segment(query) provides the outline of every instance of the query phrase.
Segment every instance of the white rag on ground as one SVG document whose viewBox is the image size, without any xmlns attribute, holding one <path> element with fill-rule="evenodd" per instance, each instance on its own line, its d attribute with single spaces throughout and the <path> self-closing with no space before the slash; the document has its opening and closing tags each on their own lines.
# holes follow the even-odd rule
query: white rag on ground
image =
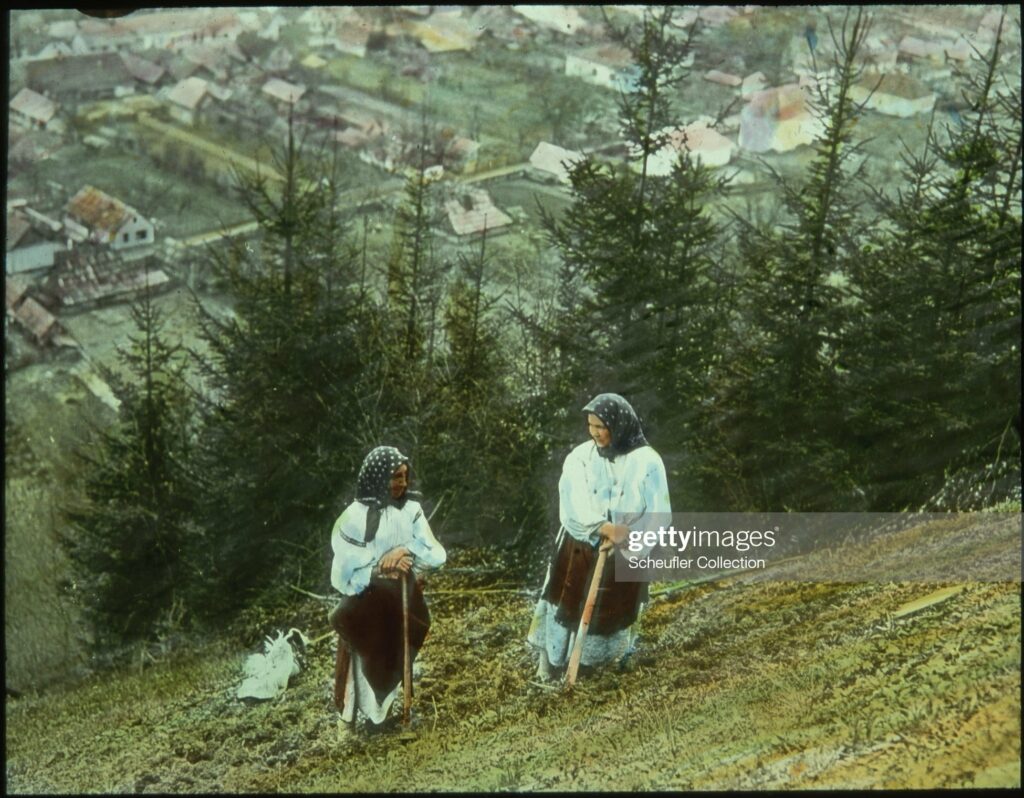
<svg viewBox="0 0 1024 798">
<path fill-rule="evenodd" d="M 299 674 L 300 666 L 289 640 L 296 633 L 304 648 L 308 641 L 301 631 L 293 628 L 286 633 L 279 631 L 276 638 L 266 637 L 264 652 L 250 655 L 243 666 L 244 680 L 238 688 L 236 694 L 238 698 L 250 698 L 262 700 L 272 699 L 281 695 L 287 687 L 290 677 Z"/>
</svg>

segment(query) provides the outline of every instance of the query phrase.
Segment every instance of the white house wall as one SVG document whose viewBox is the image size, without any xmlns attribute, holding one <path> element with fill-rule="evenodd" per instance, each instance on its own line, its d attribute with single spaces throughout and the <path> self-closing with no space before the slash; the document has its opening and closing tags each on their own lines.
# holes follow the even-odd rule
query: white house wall
<svg viewBox="0 0 1024 798">
<path fill-rule="evenodd" d="M 84 242 L 90 238 L 89 230 L 68 215 L 65 215 L 63 221 L 64 229 L 68 236 L 69 240 L 69 246 L 71 246 L 71 242 Z"/>
<path fill-rule="evenodd" d="M 853 86 L 850 92 L 850 97 L 854 102 L 861 103 L 867 98 L 865 107 L 883 114 L 904 118 L 920 114 L 930 113 L 935 103 L 935 94 L 930 94 L 917 98 L 905 98 L 877 91 L 868 98 L 868 90 L 859 86 Z"/>
<path fill-rule="evenodd" d="M 63 248 L 56 242 L 47 241 L 24 247 L 19 247 L 6 253 L 5 262 L 5 274 L 18 274 L 53 267 L 55 260 L 55 253 Z"/>
<path fill-rule="evenodd" d="M 127 222 L 119 228 L 111 244 L 111 249 L 118 250 L 152 244 L 154 240 L 154 227 L 152 223 L 141 217 L 137 217 L 136 220 Z"/>
<path fill-rule="evenodd" d="M 174 120 L 184 125 L 193 126 L 195 122 L 195 114 L 192 110 L 173 105 L 168 105 L 168 112 L 170 117 Z"/>
<path fill-rule="evenodd" d="M 616 70 L 607 66 L 577 57 L 569 54 L 566 58 L 566 76 L 577 77 L 589 83 L 609 88 L 615 88 L 615 80 Z"/>
<path fill-rule="evenodd" d="M 648 161 L 647 173 L 654 176 L 666 176 L 671 174 L 681 152 L 673 146 L 667 145 L 652 155 Z M 716 149 L 691 151 L 691 159 L 698 161 L 707 167 L 711 168 L 723 166 L 730 162 L 732 155 L 732 148 L 721 147 Z M 636 170 L 639 166 L 634 162 L 633 166 Z"/>
<path fill-rule="evenodd" d="M 776 152 L 787 152 L 803 145 L 810 145 L 824 133 L 824 126 L 819 120 L 809 114 L 802 118 L 782 121 L 777 126 L 772 147 Z"/>
<path fill-rule="evenodd" d="M 739 145 L 742 149 L 753 152 L 766 152 L 770 150 L 781 153 L 790 151 L 802 145 L 809 145 L 823 134 L 824 128 L 822 122 L 809 113 L 799 118 L 779 121 L 768 115 L 761 115 L 751 112 L 749 105 L 741 114 Z"/>
</svg>

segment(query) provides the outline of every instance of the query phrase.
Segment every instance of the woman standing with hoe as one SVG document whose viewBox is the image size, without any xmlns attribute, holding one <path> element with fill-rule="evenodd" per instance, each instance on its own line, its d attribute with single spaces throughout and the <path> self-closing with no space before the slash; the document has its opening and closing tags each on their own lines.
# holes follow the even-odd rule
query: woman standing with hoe
<svg viewBox="0 0 1024 798">
<path fill-rule="evenodd" d="M 559 485 L 560 529 L 527 639 L 538 651 L 538 677 L 551 680 L 568 664 L 580 631 L 587 633 L 574 662 L 590 667 L 626 658 L 635 644 L 634 627 L 646 598 L 646 583 L 615 581 L 614 552 L 625 541 L 631 528 L 650 528 L 652 517 L 667 522 L 671 507 L 663 460 L 646 440 L 638 416 L 629 402 L 616 393 L 599 394 L 584 409 L 590 440 L 575 447 L 565 459 Z M 584 618 L 585 604 L 599 559 L 598 548 L 605 550 L 607 561 L 598 577 L 592 617 Z"/>
<path fill-rule="evenodd" d="M 331 539 L 334 556 L 331 574 L 332 585 L 342 594 L 342 601 L 331 614 L 331 624 L 339 635 L 335 675 L 334 702 L 341 713 L 342 731 L 352 731 L 359 710 L 374 728 L 385 722 L 401 684 L 406 682 L 406 713 L 411 687 L 411 663 L 426 637 L 430 621 L 419 580 L 414 577 L 420 572 L 443 565 L 447 553 L 434 536 L 420 504 L 408 490 L 411 474 L 409 459 L 394 447 L 378 446 L 366 456 L 358 476 L 357 497 L 335 522 Z"/>
</svg>

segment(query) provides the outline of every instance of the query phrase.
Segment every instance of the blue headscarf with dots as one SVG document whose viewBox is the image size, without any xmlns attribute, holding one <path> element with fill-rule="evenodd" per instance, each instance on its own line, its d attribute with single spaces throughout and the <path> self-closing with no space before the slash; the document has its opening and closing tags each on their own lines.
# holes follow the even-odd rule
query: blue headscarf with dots
<svg viewBox="0 0 1024 798">
<path fill-rule="evenodd" d="M 583 408 L 583 412 L 595 414 L 611 431 L 611 443 L 606 447 L 597 447 L 600 456 L 613 460 L 617 455 L 626 454 L 639 447 L 649 445 L 643 432 L 641 420 L 629 402 L 620 395 L 613 393 L 602 393 L 595 397 Z"/>
<path fill-rule="evenodd" d="M 374 540 L 379 524 L 381 511 L 388 506 L 403 507 L 409 498 L 419 498 L 419 493 L 409 490 L 397 501 L 390 495 L 390 480 L 395 471 L 404 463 L 409 469 L 408 480 L 411 485 L 412 471 L 409 459 L 396 448 L 391 446 L 377 446 L 366 456 L 361 466 L 357 480 L 357 489 L 356 500 L 369 506 L 367 514 L 364 541 L 368 542 Z"/>
</svg>

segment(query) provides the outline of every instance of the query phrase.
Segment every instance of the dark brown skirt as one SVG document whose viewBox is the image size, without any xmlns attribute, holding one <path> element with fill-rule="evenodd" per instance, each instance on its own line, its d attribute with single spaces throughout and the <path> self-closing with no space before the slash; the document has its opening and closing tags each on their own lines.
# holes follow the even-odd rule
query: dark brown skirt
<svg viewBox="0 0 1024 798">
<path fill-rule="evenodd" d="M 543 598 L 556 607 L 555 621 L 573 631 L 578 628 L 598 555 L 596 547 L 580 542 L 566 532 L 552 563 Z M 643 582 L 616 582 L 615 577 L 615 557 L 622 557 L 620 550 L 616 549 L 609 553 L 604 566 L 589 631 L 601 635 L 612 634 L 628 627 L 636 621 L 641 603 L 647 599 L 647 584 Z"/>
<path fill-rule="evenodd" d="M 355 596 L 345 596 L 331 614 L 331 625 L 340 635 L 336 660 L 334 701 L 339 710 L 343 708 L 344 689 L 352 651 L 361 657 L 366 678 L 380 703 L 403 679 L 403 627 L 400 579 L 391 579 L 374 576 L 366 590 Z M 413 661 L 430 628 L 430 617 L 419 580 L 410 580 L 409 609 L 409 629 L 410 653 Z"/>
</svg>

